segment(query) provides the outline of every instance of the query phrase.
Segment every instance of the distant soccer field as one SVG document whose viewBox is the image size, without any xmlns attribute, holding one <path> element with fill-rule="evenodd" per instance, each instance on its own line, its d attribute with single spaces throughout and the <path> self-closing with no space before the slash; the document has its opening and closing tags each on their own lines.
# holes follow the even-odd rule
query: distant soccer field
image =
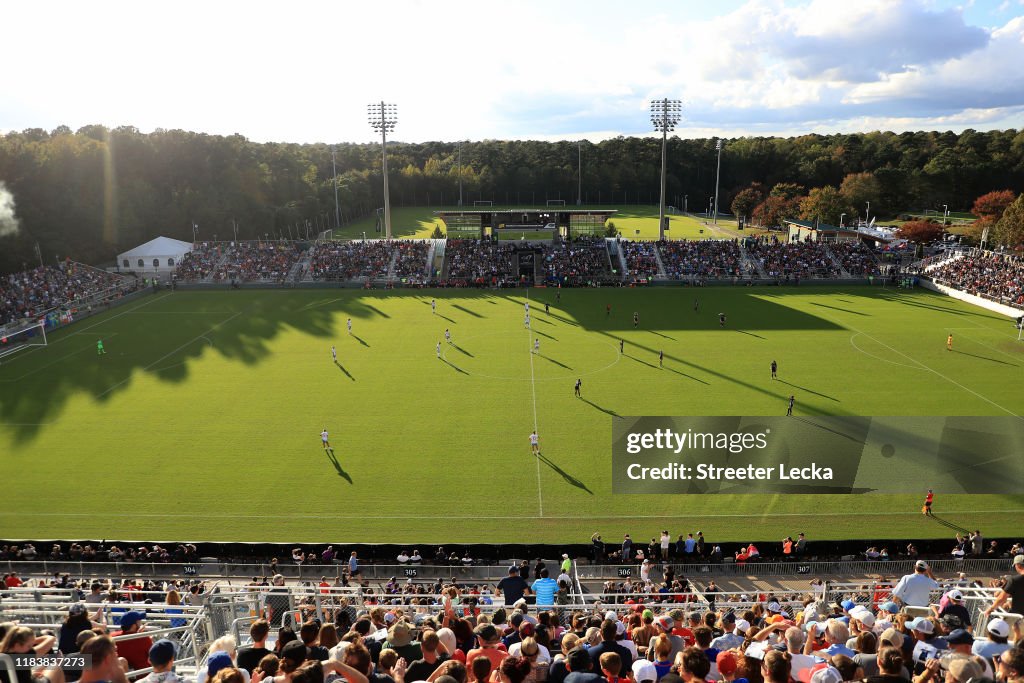
<svg viewBox="0 0 1024 683">
<path fill-rule="evenodd" d="M 1007 319 L 935 294 L 871 288 L 562 289 L 559 301 L 554 290 L 316 290 L 180 292 L 150 295 L 51 335 L 50 346 L 13 355 L 0 364 L 0 450 L 3 468 L 0 537 L 313 542 L 586 542 L 595 531 L 611 539 L 702 530 L 709 541 L 775 540 L 802 531 L 811 539 L 949 537 L 953 531 L 919 514 L 921 496 L 611 495 L 610 424 L 617 415 L 781 415 L 791 392 L 799 415 L 1019 415 L 1024 413 L 1024 349 Z M 938 496 L 935 512 L 958 526 L 982 529 L 987 537 L 1018 534 L 1024 496 Z M 531 457 L 527 436 L 537 426 L 544 459 Z M 319 433 L 329 429 L 335 457 L 322 450 Z M 526 296 L 532 305 L 532 331 L 523 328 Z M 769 362 L 778 360 L 780 380 L 769 380 Z M 575 379 L 583 379 L 583 399 L 573 396 Z M 956 336 L 953 353 L 944 344 L 950 331 Z M 718 327 L 717 313 L 729 315 L 726 329 Z M 107 354 L 97 356 L 96 339 L 103 339 Z"/>
<path fill-rule="evenodd" d="M 750 228 L 741 233 L 736 231 L 736 222 L 719 218 L 718 226 L 707 225 L 713 222 L 692 215 L 670 215 L 668 239 L 678 240 L 717 239 L 731 238 L 738 235 L 753 235 L 765 233 L 762 229 Z M 602 206 L 588 208 L 613 209 L 618 212 L 610 219 L 623 238 L 649 240 L 658 238 L 658 207 L 647 205 Z M 445 231 L 445 223 L 433 213 L 441 207 L 395 207 L 392 212 L 392 228 L 394 237 L 420 239 L 429 238 L 436 226 Z M 374 215 L 354 222 L 334 232 L 335 237 L 345 239 L 377 238 L 382 234 L 375 231 L 377 219 Z M 576 206 L 562 207 L 549 207 L 553 210 L 572 211 Z M 486 210 L 490 207 L 465 206 L 464 210 Z M 494 210 L 523 207 L 494 206 Z M 457 210 L 457 207 L 445 207 L 445 210 Z M 537 237 L 548 239 L 548 233 Z"/>
</svg>

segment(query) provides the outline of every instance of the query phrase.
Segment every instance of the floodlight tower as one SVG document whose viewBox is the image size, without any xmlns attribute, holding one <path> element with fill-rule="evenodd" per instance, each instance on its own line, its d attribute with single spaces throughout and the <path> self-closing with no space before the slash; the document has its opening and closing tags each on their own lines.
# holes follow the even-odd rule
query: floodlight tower
<svg viewBox="0 0 1024 683">
<path fill-rule="evenodd" d="M 717 220 L 718 210 L 717 206 L 719 198 L 719 189 L 720 167 L 722 144 L 722 139 L 717 139 L 716 144 L 717 156 L 716 179 L 714 202 L 714 216 L 713 223 L 717 226 Z"/>
<path fill-rule="evenodd" d="M 387 132 L 393 132 L 398 121 L 397 105 L 382 102 L 368 105 L 368 120 L 371 127 L 375 130 L 381 132 L 382 138 L 384 209 L 385 239 L 391 240 L 392 235 L 391 216 L 389 198 L 386 144 Z"/>
<path fill-rule="evenodd" d="M 659 211 L 659 240 L 665 240 L 665 208 L 666 174 L 667 133 L 673 130 L 682 118 L 681 114 L 682 102 L 678 100 L 664 98 L 650 102 L 650 114 L 651 122 L 655 130 L 663 134 L 661 173 L 661 181 Z"/>
</svg>

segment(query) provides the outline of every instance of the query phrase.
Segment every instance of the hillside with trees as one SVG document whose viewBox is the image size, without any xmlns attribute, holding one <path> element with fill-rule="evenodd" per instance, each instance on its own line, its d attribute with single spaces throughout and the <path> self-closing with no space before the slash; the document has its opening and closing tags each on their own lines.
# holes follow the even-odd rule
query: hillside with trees
<svg viewBox="0 0 1024 683">
<path fill-rule="evenodd" d="M 219 136 L 163 129 L 145 135 L 132 127 L 87 126 L 75 132 L 63 126 L 51 131 L 32 129 L 0 136 L 0 180 L 13 196 L 19 231 L 0 231 L 0 270 L 9 272 L 36 261 L 35 243 L 46 261 L 66 256 L 92 263 L 110 261 L 117 252 L 160 234 L 191 241 L 194 222 L 200 239 L 230 239 L 237 228 L 239 238 L 304 235 L 335 224 L 332 147 L 327 144 L 256 143 L 239 136 Z M 1013 199 L 1024 187 L 1024 131 L 872 133 L 726 140 L 721 162 L 721 211 L 728 207 L 768 224 L 793 214 L 829 222 L 862 218 L 870 201 L 872 216 L 888 217 L 907 209 L 969 211 L 980 196 L 1008 189 Z M 465 204 L 484 198 L 497 204 L 542 205 L 549 198 L 575 203 L 578 184 L 578 151 L 576 142 L 487 141 L 462 144 L 462 178 Z M 660 139 L 619 137 L 598 143 L 582 143 L 582 191 L 585 204 L 653 204 L 659 200 Z M 409 143 L 389 143 L 389 177 L 393 205 L 455 205 L 458 195 L 458 145 L 446 142 Z M 334 144 L 341 223 L 366 216 L 382 204 L 381 159 L 379 144 Z M 668 144 L 668 203 L 703 212 L 715 191 L 715 140 L 671 138 Z M 1004 194 L 982 203 L 989 225 L 998 225 L 997 207 L 1012 206 Z M 993 236 L 1016 235 L 1013 230 L 993 229 Z"/>
</svg>

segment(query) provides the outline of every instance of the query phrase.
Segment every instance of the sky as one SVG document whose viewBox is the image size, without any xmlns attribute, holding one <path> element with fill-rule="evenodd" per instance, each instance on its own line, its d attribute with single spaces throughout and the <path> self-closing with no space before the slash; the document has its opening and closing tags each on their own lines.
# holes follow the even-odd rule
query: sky
<svg viewBox="0 0 1024 683">
<path fill-rule="evenodd" d="M 0 131 L 96 124 L 241 135 L 259 142 L 369 142 L 380 139 L 367 122 L 367 104 L 381 101 L 398 106 L 398 123 L 392 139 L 410 142 L 494 139 L 591 140 L 651 134 L 650 101 L 665 97 L 681 100 L 683 117 L 675 132 L 683 138 L 850 132 L 1024 128 L 1024 0 L 714 0 L 521 0 L 517 1 L 421 0 L 251 1 L 99 2 L 14 0 L 0 8 Z"/>
</svg>

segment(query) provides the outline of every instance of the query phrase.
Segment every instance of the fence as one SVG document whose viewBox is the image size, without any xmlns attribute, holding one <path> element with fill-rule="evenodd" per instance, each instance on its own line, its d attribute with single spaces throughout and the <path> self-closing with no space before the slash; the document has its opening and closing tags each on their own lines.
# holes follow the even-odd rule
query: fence
<svg viewBox="0 0 1024 683">
<path fill-rule="evenodd" d="M 5 572 L 16 572 L 22 576 L 52 576 L 57 573 L 67 573 L 75 577 L 124 578 L 219 578 L 228 579 L 270 576 L 277 573 L 292 581 L 313 581 L 325 576 L 331 579 L 342 578 L 347 572 L 347 564 L 308 565 L 255 563 L 238 563 L 201 557 L 196 563 L 182 564 L 143 562 L 93 562 L 60 560 L 2 561 L 0 567 Z M 843 561 L 735 562 L 730 557 L 720 563 L 670 563 L 678 576 L 739 577 L 783 577 L 853 575 L 872 575 L 895 576 L 913 572 L 914 559 L 864 561 L 851 558 Z M 499 565 L 381 564 L 362 564 L 359 568 L 361 578 L 373 581 L 385 581 L 391 578 L 472 582 L 495 582 L 507 576 L 509 564 L 518 564 L 518 560 L 510 559 L 508 563 Z M 963 572 L 980 575 L 1006 574 L 1009 569 L 1009 558 L 968 558 L 961 560 L 929 560 L 934 572 L 939 575 Z M 639 566 L 629 564 L 605 565 L 589 564 L 581 559 L 574 563 L 580 582 L 639 576 Z M 545 559 L 546 567 L 557 567 L 560 561 Z M 660 574 L 659 565 L 655 565 L 651 573 Z"/>
<path fill-rule="evenodd" d="M 197 668 L 202 657 L 217 631 L 212 626 L 205 606 L 169 605 L 153 602 L 142 602 L 140 594 L 135 602 L 87 604 L 92 620 L 113 629 L 117 627 L 121 615 L 130 610 L 144 611 L 146 615 L 146 629 L 139 633 L 114 636 L 114 642 L 143 638 L 168 638 L 177 641 L 179 655 L 175 659 L 180 672 Z M 0 598 L 0 620 L 13 621 L 36 630 L 47 629 L 57 631 L 67 617 L 71 605 L 79 603 L 77 592 L 64 589 L 10 589 L 3 592 Z M 151 668 L 130 671 L 127 677 L 132 678 L 148 674 Z"/>
</svg>

